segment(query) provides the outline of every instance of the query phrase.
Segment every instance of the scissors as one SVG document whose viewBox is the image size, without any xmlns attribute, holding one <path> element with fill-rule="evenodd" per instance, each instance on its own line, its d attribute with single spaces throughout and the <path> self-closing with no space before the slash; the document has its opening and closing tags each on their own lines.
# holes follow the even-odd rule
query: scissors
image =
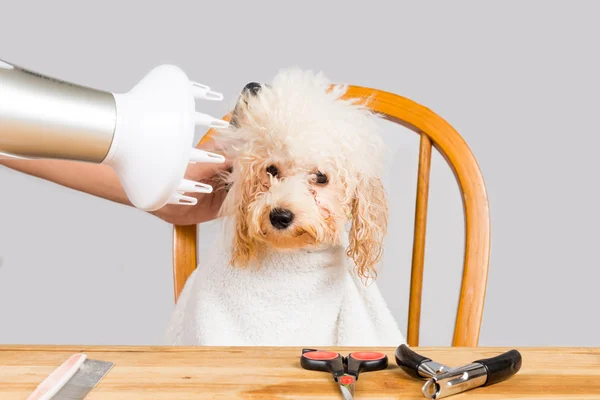
<svg viewBox="0 0 600 400">
<path fill-rule="evenodd" d="M 334 379 L 339 385 L 342 395 L 345 400 L 350 400 L 354 399 L 354 393 L 355 383 L 358 379 L 359 373 L 386 369 L 388 366 L 388 356 L 379 352 L 354 352 L 345 357 L 336 352 L 326 351 L 322 351 L 314 349 L 303 349 L 301 357 L 301 365 L 304 369 L 316 371 L 322 371 L 332 373 Z"/>
</svg>

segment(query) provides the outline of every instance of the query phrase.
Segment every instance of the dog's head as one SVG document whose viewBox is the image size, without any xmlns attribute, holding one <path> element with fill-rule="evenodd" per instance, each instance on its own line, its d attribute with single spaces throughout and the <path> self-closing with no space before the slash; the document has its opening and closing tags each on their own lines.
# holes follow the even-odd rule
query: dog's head
<svg viewBox="0 0 600 400">
<path fill-rule="evenodd" d="M 233 160 L 233 170 L 228 178 L 230 189 L 222 208 L 222 216 L 233 217 L 234 231 L 232 263 L 244 267 L 249 261 L 260 258 L 261 250 L 270 246 L 279 249 L 292 249 L 342 245 L 347 222 L 351 222 L 347 245 L 347 255 L 354 261 L 360 275 L 365 277 L 372 273 L 382 254 L 382 244 L 387 228 L 387 200 L 381 180 L 383 147 L 378 128 L 371 112 L 360 101 L 343 99 L 345 86 L 332 86 L 323 76 L 297 70 L 287 70 L 279 73 L 270 85 L 251 83 L 245 87 L 232 114 L 231 127 L 218 134 L 217 139 L 232 153 L 227 155 Z"/>
</svg>

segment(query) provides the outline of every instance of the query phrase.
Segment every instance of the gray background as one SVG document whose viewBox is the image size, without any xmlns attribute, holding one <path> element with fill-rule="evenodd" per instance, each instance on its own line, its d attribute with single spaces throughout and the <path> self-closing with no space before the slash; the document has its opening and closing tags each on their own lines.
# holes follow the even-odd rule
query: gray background
<svg viewBox="0 0 600 400">
<path fill-rule="evenodd" d="M 3 3 L 0 15 L 0 59 L 74 82 L 117 92 L 128 91 L 150 68 L 166 62 L 180 66 L 194 79 L 224 92 L 227 102 L 207 105 L 205 111 L 217 116 L 227 112 L 241 87 L 249 81 L 268 81 L 281 67 L 296 66 L 323 71 L 333 80 L 383 89 L 417 100 L 448 120 L 464 137 L 478 159 L 488 187 L 492 218 L 492 252 L 488 291 L 480 344 L 510 346 L 600 346 L 597 307 L 599 201 L 597 148 L 600 81 L 598 2 L 589 1 L 537 1 L 369 2 L 353 7 L 344 2 L 242 2 L 220 1 L 170 2 L 158 8 L 142 1 L 63 2 L 10 2 Z M 144 213 L 0 168 L 0 343 L 159 344 L 173 304 L 171 265 L 171 225 Z M 463 251 L 461 202 L 454 177 L 436 153 L 432 171 L 421 345 L 450 345 L 457 300 Z M 418 136 L 406 129 L 384 125 L 392 155 L 386 180 L 393 205 L 385 264 L 378 283 L 401 325 L 405 328 L 417 162 Z M 214 223 L 201 226 L 202 253 L 216 230 Z"/>
</svg>

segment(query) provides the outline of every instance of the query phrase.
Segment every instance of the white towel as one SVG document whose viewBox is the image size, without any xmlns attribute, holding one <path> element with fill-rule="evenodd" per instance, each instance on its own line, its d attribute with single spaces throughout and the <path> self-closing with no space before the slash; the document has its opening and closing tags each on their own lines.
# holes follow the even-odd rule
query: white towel
<svg viewBox="0 0 600 400">
<path fill-rule="evenodd" d="M 310 251 L 306 250 L 297 250 L 290 252 L 273 251 L 262 260 L 260 268 L 253 266 L 242 269 L 230 266 L 227 246 L 217 246 L 207 262 L 197 268 L 187 281 L 172 315 L 167 332 L 167 340 L 170 345 L 245 346 L 397 346 L 406 342 L 374 281 L 366 286 L 353 272 L 345 258 L 343 248 Z"/>
</svg>

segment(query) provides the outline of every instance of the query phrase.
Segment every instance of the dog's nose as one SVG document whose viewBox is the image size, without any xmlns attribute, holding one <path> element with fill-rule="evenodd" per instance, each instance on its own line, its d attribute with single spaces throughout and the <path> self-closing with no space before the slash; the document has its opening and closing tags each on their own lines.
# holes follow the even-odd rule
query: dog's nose
<svg viewBox="0 0 600 400">
<path fill-rule="evenodd" d="M 294 214 L 290 211 L 285 209 L 275 208 L 270 213 L 270 221 L 273 226 L 277 229 L 285 229 L 290 226 L 294 218 Z"/>
</svg>

